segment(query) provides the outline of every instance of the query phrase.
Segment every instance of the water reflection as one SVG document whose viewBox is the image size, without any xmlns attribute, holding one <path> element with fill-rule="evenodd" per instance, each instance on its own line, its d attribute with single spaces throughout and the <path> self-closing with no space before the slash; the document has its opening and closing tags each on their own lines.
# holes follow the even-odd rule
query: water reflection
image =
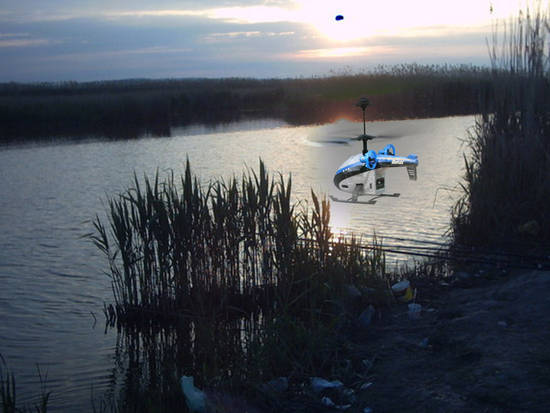
<svg viewBox="0 0 550 413">
<path fill-rule="evenodd" d="M 183 316 L 179 322 L 171 326 L 148 325 L 118 327 L 113 368 L 109 386 L 102 395 L 97 394 L 93 404 L 101 411 L 143 412 L 158 411 L 186 411 L 185 403 L 179 381 L 182 375 L 195 376 L 195 385 L 200 388 L 241 380 L 246 371 L 246 354 L 248 345 L 256 338 L 262 318 L 256 315 L 242 318 L 226 319 L 188 318 Z"/>
</svg>

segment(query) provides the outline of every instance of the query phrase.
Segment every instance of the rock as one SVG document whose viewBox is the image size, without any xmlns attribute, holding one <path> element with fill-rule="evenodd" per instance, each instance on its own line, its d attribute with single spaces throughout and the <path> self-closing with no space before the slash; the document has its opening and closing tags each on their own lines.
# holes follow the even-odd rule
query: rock
<svg viewBox="0 0 550 413">
<path fill-rule="evenodd" d="M 359 315 L 358 319 L 358 323 L 360 327 L 367 327 L 371 324 L 375 311 L 374 306 L 370 305 Z"/>
<path fill-rule="evenodd" d="M 329 381 L 319 377 L 314 377 L 310 378 L 311 387 L 314 392 L 319 393 L 327 389 L 337 389 L 343 387 L 343 383 L 339 380 Z"/>
</svg>

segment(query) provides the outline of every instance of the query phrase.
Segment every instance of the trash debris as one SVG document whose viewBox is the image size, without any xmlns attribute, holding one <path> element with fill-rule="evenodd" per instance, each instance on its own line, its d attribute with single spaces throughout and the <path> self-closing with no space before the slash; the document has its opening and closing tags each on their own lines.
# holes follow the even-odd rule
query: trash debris
<svg viewBox="0 0 550 413">
<path fill-rule="evenodd" d="M 370 304 L 360 315 L 358 319 L 358 322 L 361 327 L 367 327 L 371 324 L 375 311 L 374 307 Z"/>
<path fill-rule="evenodd" d="M 334 407 L 336 406 L 334 402 L 328 397 L 327 398 L 326 396 L 322 398 L 321 401 L 322 404 L 328 407 Z"/>
<path fill-rule="evenodd" d="M 498 326 L 503 327 L 504 327 L 504 328 L 508 326 L 508 323 L 506 321 L 500 320 L 502 321 L 498 321 L 497 324 Z"/>
<path fill-rule="evenodd" d="M 373 413 L 373 412 L 372 408 L 368 407 L 366 407 L 365 409 L 364 407 L 363 413 Z"/>
<path fill-rule="evenodd" d="M 194 378 L 191 376 L 182 376 L 180 380 L 181 387 L 184 394 L 186 403 L 188 408 L 191 413 L 206 413 L 206 397 L 204 392 L 194 386 Z"/>
<path fill-rule="evenodd" d="M 314 392 L 319 393 L 327 389 L 335 389 L 340 388 L 344 386 L 342 382 L 338 380 L 330 381 L 324 379 L 319 377 L 312 377 L 311 379 L 310 377 L 311 387 Z"/>
<path fill-rule="evenodd" d="M 408 305 L 408 315 L 409 319 L 419 319 L 420 317 L 422 307 L 420 304 L 412 303 Z"/>
<path fill-rule="evenodd" d="M 360 388 L 360 390 L 365 390 L 374 384 L 372 383 L 374 382 L 367 382 L 363 384 L 362 384 Z"/>
<path fill-rule="evenodd" d="M 398 300 L 402 302 L 410 302 L 413 298 L 413 292 L 411 288 L 409 280 L 404 280 L 395 284 L 391 287 L 394 297 Z"/>
<path fill-rule="evenodd" d="M 321 399 L 321 403 L 326 406 L 329 407 L 331 407 L 340 410 L 346 410 L 351 407 L 351 404 L 341 405 L 336 405 L 330 398 L 325 396 Z"/>
</svg>

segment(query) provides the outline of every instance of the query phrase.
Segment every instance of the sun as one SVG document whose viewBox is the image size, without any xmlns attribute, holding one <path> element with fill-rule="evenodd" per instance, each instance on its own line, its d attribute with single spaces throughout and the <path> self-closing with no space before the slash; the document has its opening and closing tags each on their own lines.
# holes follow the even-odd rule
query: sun
<svg viewBox="0 0 550 413">
<path fill-rule="evenodd" d="M 421 27 L 424 33 L 429 29 L 448 27 L 468 27 L 486 25 L 490 24 L 491 19 L 509 17 L 515 9 L 509 0 L 466 0 L 450 3 L 439 0 L 398 1 L 394 0 L 340 0 L 336 2 L 324 3 L 317 0 L 299 0 L 297 11 L 299 15 L 298 20 L 311 25 L 316 29 L 318 33 L 329 41 L 345 43 L 376 36 L 415 36 Z M 341 15 L 343 19 L 335 19 Z M 329 8 L 324 4 L 330 4 Z"/>
</svg>

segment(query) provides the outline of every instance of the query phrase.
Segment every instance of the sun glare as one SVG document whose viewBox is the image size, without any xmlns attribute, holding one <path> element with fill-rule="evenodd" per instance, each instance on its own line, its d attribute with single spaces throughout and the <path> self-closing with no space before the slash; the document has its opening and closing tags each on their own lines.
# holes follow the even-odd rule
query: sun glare
<svg viewBox="0 0 550 413">
<path fill-rule="evenodd" d="M 521 1 L 529 3 L 529 0 L 462 0 L 458 3 L 439 0 L 417 0 L 413 1 L 399 0 L 340 0 L 336 2 L 321 2 L 317 0 L 291 0 L 284 2 L 277 2 L 273 5 L 266 4 L 235 7 L 207 8 L 200 10 L 141 10 L 129 12 L 107 13 L 111 16 L 123 16 L 127 15 L 146 16 L 202 16 L 212 19 L 219 19 L 238 24 L 254 24 L 284 22 L 305 24 L 315 29 L 319 35 L 328 41 L 344 43 L 375 36 L 393 35 L 416 37 L 420 32 L 427 33 L 427 29 L 449 27 L 471 28 L 490 24 L 491 19 L 500 19 L 515 15 L 521 6 Z"/>
<path fill-rule="evenodd" d="M 468 27 L 486 25 L 494 18 L 504 18 L 515 14 L 519 5 L 507 0 L 482 1 L 478 0 L 463 0 L 459 2 L 447 2 L 439 0 L 428 0 L 404 1 L 388 0 L 384 1 L 360 0 L 340 0 L 329 7 L 321 6 L 318 0 L 303 0 L 298 2 L 297 14 L 302 22 L 311 24 L 325 39 L 337 42 L 347 42 L 377 35 L 398 35 L 402 36 L 413 35 L 421 28 L 449 26 Z M 342 19 L 336 19 L 340 14 Z"/>
</svg>

